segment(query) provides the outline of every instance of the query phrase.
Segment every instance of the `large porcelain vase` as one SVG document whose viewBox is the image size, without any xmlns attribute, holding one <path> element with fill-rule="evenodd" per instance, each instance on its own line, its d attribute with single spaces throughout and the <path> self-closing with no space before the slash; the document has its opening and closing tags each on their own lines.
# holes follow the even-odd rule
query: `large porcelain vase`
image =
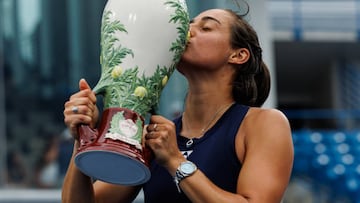
<svg viewBox="0 0 360 203">
<path fill-rule="evenodd" d="M 98 129 L 93 129 L 84 125 L 79 127 L 80 141 L 79 151 L 75 158 L 75 162 L 78 168 L 84 173 L 95 179 L 115 184 L 128 185 L 139 185 L 145 183 L 151 176 L 148 166 L 151 156 L 151 151 L 142 143 L 144 122 L 145 118 L 153 108 L 157 106 L 162 90 L 173 72 L 185 48 L 188 34 L 189 18 L 185 0 L 108 0 L 103 12 L 101 34 L 101 52 L 100 61 L 102 69 L 100 78 L 93 90 L 96 94 L 102 95 L 104 107 Z"/>
</svg>

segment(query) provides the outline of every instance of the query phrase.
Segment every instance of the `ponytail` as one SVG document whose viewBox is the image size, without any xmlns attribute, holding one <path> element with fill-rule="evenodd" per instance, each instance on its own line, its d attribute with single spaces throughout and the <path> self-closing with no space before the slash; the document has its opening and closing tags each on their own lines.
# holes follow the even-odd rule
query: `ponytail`
<svg viewBox="0 0 360 203">
<path fill-rule="evenodd" d="M 255 74 L 255 79 L 256 85 L 258 92 L 256 100 L 252 106 L 258 106 L 258 107 L 262 106 L 264 102 L 265 102 L 269 95 L 271 84 L 271 79 L 269 70 L 266 64 L 262 61 L 261 60 L 260 66 L 260 70 L 258 74 L 256 76 Z"/>
<path fill-rule="evenodd" d="M 250 57 L 247 62 L 236 67 L 236 70 L 233 81 L 233 88 L 232 93 L 234 98 L 236 102 L 246 105 L 250 106 L 259 107 L 263 105 L 267 98 L 269 94 L 270 90 L 270 74 L 269 70 L 266 65 L 262 59 L 262 50 L 260 46 L 257 34 L 253 28 L 244 19 L 243 21 L 243 16 L 237 14 L 230 10 L 226 10 L 234 17 L 235 21 L 232 26 L 231 44 L 233 48 L 247 48 L 250 53 Z"/>
</svg>

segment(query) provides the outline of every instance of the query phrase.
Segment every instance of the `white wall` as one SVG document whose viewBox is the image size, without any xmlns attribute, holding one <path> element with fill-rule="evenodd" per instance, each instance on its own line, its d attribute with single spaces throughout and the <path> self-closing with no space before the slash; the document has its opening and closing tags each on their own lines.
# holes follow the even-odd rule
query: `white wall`
<svg viewBox="0 0 360 203">
<path fill-rule="evenodd" d="M 248 2 L 250 6 L 250 17 L 249 21 L 256 31 L 257 31 L 261 46 L 263 50 L 263 59 L 269 68 L 270 70 L 272 82 L 271 85 L 271 89 L 269 97 L 265 103 L 263 107 L 268 107 L 270 108 L 277 107 L 277 93 L 275 69 L 274 58 L 274 54 L 273 37 L 272 33 L 271 28 L 270 16 L 268 10 L 268 0 L 255 0 L 251 1 L 249 0 Z"/>
</svg>

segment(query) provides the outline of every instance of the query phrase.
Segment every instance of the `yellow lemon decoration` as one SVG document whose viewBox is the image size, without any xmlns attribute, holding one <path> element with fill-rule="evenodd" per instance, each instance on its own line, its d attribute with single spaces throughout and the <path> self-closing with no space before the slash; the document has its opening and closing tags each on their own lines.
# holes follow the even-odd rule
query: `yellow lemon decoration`
<svg viewBox="0 0 360 203">
<path fill-rule="evenodd" d="M 189 41 L 191 37 L 191 33 L 192 32 L 188 31 L 186 40 Z"/>
<path fill-rule="evenodd" d="M 140 98 L 144 98 L 146 96 L 147 92 L 146 88 L 142 86 L 139 86 L 135 89 L 134 94 L 134 95 Z"/>
<path fill-rule="evenodd" d="M 167 83 L 168 81 L 168 76 L 165 76 L 162 80 L 162 84 L 163 88 Z"/>
<path fill-rule="evenodd" d="M 116 79 L 117 78 L 123 73 L 123 70 L 121 66 L 117 66 L 112 70 L 111 74 L 112 78 Z"/>
</svg>

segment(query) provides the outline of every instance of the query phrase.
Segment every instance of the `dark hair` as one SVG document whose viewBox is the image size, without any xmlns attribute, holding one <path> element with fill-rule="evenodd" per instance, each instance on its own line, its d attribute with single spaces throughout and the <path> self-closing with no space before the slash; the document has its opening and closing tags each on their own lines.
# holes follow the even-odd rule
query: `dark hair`
<svg viewBox="0 0 360 203">
<path fill-rule="evenodd" d="M 256 32 L 250 24 L 244 20 L 244 17 L 247 13 L 243 15 L 240 15 L 235 12 L 231 10 L 226 9 L 226 11 L 230 13 L 235 19 L 231 26 L 231 46 L 234 48 L 245 48 L 249 50 L 250 54 L 250 58 L 246 63 L 242 64 L 237 68 L 234 76 L 232 93 L 235 100 L 237 102 L 245 105 L 259 107 L 263 105 L 269 94 L 270 90 L 270 73 L 268 68 L 264 62 L 262 58 L 262 50 L 259 43 L 258 37 Z"/>
</svg>

